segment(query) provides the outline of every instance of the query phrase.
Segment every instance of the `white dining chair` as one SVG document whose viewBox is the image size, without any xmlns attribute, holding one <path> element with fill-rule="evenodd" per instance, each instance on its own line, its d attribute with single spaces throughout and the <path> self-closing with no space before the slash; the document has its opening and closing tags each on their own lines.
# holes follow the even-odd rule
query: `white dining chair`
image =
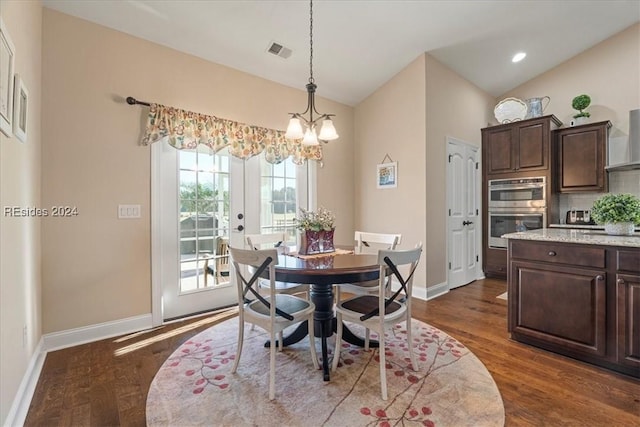
<svg viewBox="0 0 640 427">
<path fill-rule="evenodd" d="M 275 266 L 278 262 L 277 249 L 259 250 L 235 249 L 230 247 L 229 250 L 234 272 L 235 270 L 238 297 L 239 315 L 237 354 L 231 372 L 236 374 L 241 356 L 243 346 L 245 322 L 252 324 L 267 331 L 270 335 L 269 399 L 273 400 L 275 396 L 275 383 L 276 337 L 279 336 L 279 347 L 282 348 L 282 333 L 284 329 L 307 320 L 310 351 L 314 368 L 319 369 L 315 346 L 314 323 L 313 317 L 315 306 L 312 302 L 292 295 L 276 293 L 275 284 Z M 270 287 L 268 295 L 264 296 L 259 293 L 256 287 L 259 277 L 268 269 Z M 251 276 L 250 271 L 254 272 Z"/>
<path fill-rule="evenodd" d="M 355 254 L 377 254 L 379 250 L 394 250 L 401 241 L 401 234 L 376 233 L 359 231 L 355 231 L 354 235 L 355 245 Z M 342 297 L 340 292 L 346 292 L 356 295 L 366 295 L 377 294 L 378 290 L 378 280 L 364 282 L 337 284 L 335 286 L 335 295 L 336 303 L 339 303 Z M 369 349 L 369 331 L 367 330 L 365 336 L 365 349 Z"/>
<path fill-rule="evenodd" d="M 336 345 L 332 365 L 332 370 L 337 369 L 339 363 L 344 321 L 360 324 L 368 330 L 372 330 L 378 333 L 381 396 L 383 400 L 387 400 L 385 330 L 401 322 L 406 321 L 406 332 L 407 347 L 412 370 L 417 371 L 417 364 L 413 349 L 411 317 L 411 298 L 414 273 L 419 261 L 423 249 L 420 241 L 413 250 L 379 250 L 378 255 L 379 272 L 378 289 L 378 295 L 359 295 L 337 303 L 336 307 L 337 327 Z M 386 291 L 388 281 L 398 280 L 400 287 L 387 298 Z M 408 266 L 408 273 L 403 276 L 399 270 L 403 266 Z M 387 271 L 392 272 L 388 277 Z"/>
<path fill-rule="evenodd" d="M 286 235 L 283 231 L 278 233 L 258 234 L 249 234 L 245 235 L 246 242 L 248 247 L 254 250 L 277 248 L 284 248 L 286 241 Z M 305 284 L 291 283 L 276 281 L 275 284 L 276 293 L 280 293 L 293 295 L 303 293 L 306 299 L 309 300 L 309 285 Z M 258 282 L 261 289 L 269 289 L 269 281 L 262 279 Z"/>
</svg>

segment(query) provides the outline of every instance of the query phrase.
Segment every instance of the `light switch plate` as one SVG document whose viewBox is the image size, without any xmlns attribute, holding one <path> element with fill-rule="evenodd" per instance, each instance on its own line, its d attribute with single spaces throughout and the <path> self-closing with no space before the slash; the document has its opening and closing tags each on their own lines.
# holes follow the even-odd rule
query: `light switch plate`
<svg viewBox="0 0 640 427">
<path fill-rule="evenodd" d="M 118 218 L 122 219 L 141 218 L 141 210 L 140 205 L 118 205 Z"/>
</svg>

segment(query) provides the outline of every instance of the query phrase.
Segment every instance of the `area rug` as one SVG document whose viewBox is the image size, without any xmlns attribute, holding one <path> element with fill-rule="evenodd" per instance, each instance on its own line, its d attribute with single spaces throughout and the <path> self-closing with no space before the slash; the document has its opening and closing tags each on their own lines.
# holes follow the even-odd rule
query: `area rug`
<svg viewBox="0 0 640 427">
<path fill-rule="evenodd" d="M 505 292 L 501 294 L 496 297 L 496 298 L 506 300 L 508 299 L 508 292 Z"/>
<path fill-rule="evenodd" d="M 340 355 L 342 364 L 331 375 L 331 382 L 323 381 L 322 372 L 313 368 L 307 338 L 276 355 L 276 400 L 268 400 L 269 350 L 263 346 L 268 335 L 258 328 L 246 328 L 244 344 L 238 370 L 235 374 L 229 373 L 235 358 L 238 322 L 237 317 L 216 325 L 187 341 L 168 358 L 152 381 L 147 400 L 146 417 L 148 426 L 392 426 L 503 426 L 505 417 L 502 399 L 494 381 L 482 362 L 461 343 L 440 330 L 419 321 L 412 321 L 414 347 L 419 365 L 417 373 L 411 370 L 406 343 L 406 328 L 403 323 L 387 333 L 387 375 L 389 399 L 384 402 L 380 396 L 378 351 L 344 344 Z M 354 325 L 348 325 L 356 334 L 363 334 L 363 330 Z M 334 348 L 333 338 L 328 341 L 330 349 Z M 315 341 L 320 356 L 320 342 Z"/>
</svg>

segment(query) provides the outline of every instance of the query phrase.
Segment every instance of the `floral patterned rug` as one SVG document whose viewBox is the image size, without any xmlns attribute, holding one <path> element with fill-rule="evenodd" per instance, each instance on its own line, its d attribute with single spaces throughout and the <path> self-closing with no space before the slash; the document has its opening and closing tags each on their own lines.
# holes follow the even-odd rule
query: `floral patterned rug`
<svg viewBox="0 0 640 427">
<path fill-rule="evenodd" d="M 238 321 L 236 317 L 214 326 L 192 338 L 175 351 L 163 365 L 152 382 L 147 399 L 146 417 L 148 426 L 392 426 L 504 426 L 504 406 L 497 386 L 481 361 L 462 344 L 438 329 L 416 320 L 412 322 L 414 345 L 419 365 L 417 373 L 411 369 L 406 344 L 406 330 L 403 323 L 388 333 L 387 363 L 388 401 L 383 401 L 380 396 L 378 351 L 343 344 L 341 354 L 341 365 L 332 373 L 330 382 L 323 382 L 321 371 L 313 369 L 307 339 L 286 348 L 276 356 L 276 400 L 268 400 L 269 352 L 264 346 L 267 335 L 259 328 L 246 328 L 243 350 L 237 374 L 229 373 L 235 358 Z M 348 326 L 362 336 L 363 330 L 354 325 Z M 334 339 L 329 339 L 330 349 L 334 349 Z M 320 342 L 315 340 L 320 355 Z"/>
</svg>

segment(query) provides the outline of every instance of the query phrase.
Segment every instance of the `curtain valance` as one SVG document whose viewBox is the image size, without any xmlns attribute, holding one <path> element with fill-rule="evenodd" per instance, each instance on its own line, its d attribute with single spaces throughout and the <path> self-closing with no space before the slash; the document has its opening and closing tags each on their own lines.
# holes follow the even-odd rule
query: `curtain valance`
<svg viewBox="0 0 640 427">
<path fill-rule="evenodd" d="M 322 160 L 322 150 L 320 146 L 305 146 L 299 141 L 285 139 L 283 131 L 245 124 L 216 117 L 152 103 L 147 120 L 146 131 L 141 143 L 147 145 L 167 137 L 170 145 L 177 149 L 196 149 L 199 145 L 206 146 L 215 153 L 228 146 L 230 154 L 239 158 L 246 159 L 264 152 L 266 161 L 270 163 L 278 163 L 290 156 L 295 164 L 303 164 L 305 160 Z"/>
</svg>

